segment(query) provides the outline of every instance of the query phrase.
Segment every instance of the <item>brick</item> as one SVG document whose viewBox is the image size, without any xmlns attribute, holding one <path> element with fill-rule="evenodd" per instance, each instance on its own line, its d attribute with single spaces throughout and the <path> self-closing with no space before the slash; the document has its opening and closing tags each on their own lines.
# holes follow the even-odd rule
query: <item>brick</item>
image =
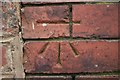
<svg viewBox="0 0 120 80">
<path fill-rule="evenodd" d="M 5 74 L 8 73 L 9 74 L 10 73 L 11 74 L 13 70 L 13 66 L 12 65 L 13 61 L 12 63 L 12 58 L 11 51 L 9 43 L 8 44 L 4 44 L 0 45 L 1 54 L 0 55 L 1 56 L 0 60 L 1 58 L 0 65 L 1 63 L 0 68 L 2 69 L 0 69 L 3 75 L 5 72 Z"/>
<path fill-rule="evenodd" d="M 22 29 L 23 37 L 26 38 L 49 38 L 64 37 L 69 37 L 70 33 L 69 35 L 69 24 L 64 24 L 62 23 L 67 22 L 69 21 L 68 16 L 68 7 L 66 6 L 46 6 L 42 7 L 27 7 L 23 8 L 22 19 Z M 56 24 L 57 23 L 59 24 Z"/>
<path fill-rule="evenodd" d="M 18 33 L 19 29 L 18 22 L 19 24 L 19 17 L 18 19 L 19 15 L 18 17 L 19 13 L 18 7 L 19 9 L 18 3 L 14 3 L 7 1 L 9 2 L 2 2 L 1 7 L 2 11 L 1 16 L 3 17 L 0 18 L 2 23 L 1 27 L 3 34 L 2 32 L 3 39 L 5 36 L 5 38 L 10 36 L 14 36 Z"/>
<path fill-rule="evenodd" d="M 113 76 L 77 76 L 75 80 L 119 80 L 119 77 L 115 75 L 111 75 Z"/>
<path fill-rule="evenodd" d="M 35 23 L 48 22 L 68 22 L 69 21 L 68 16 L 68 6 L 45 6 L 41 7 L 27 7 L 23 8 L 22 18 L 25 18 L 29 24 L 30 23 L 33 21 L 34 23 L 37 22 Z"/>
<path fill-rule="evenodd" d="M 31 73 L 29 72 L 38 73 L 48 73 L 52 71 L 52 67 L 55 66 L 56 66 L 58 53 L 58 44 L 57 42 L 53 43 L 43 42 L 32 42 L 30 43 L 26 43 L 24 47 L 24 64 L 25 72 Z"/>
<path fill-rule="evenodd" d="M 29 42 L 25 43 L 24 48 L 24 68 L 26 73 L 72 73 L 89 72 L 103 72 L 114 71 L 118 70 L 118 42 L 116 41 L 109 42 L 107 41 L 69 41 L 71 42 L 66 41 L 58 42 L 52 41 L 50 42 Z M 60 52 L 60 56 L 59 54 Z"/>
<path fill-rule="evenodd" d="M 27 39 L 28 38 L 55 38 L 60 37 L 58 38 L 63 37 L 69 37 L 70 36 L 69 29 L 69 25 L 67 24 L 52 24 L 42 23 L 44 24 L 40 24 L 34 25 L 34 29 L 32 25 L 30 26 L 23 26 L 23 38 Z"/>
<path fill-rule="evenodd" d="M 25 79 L 27 80 L 71 80 L 73 79 L 69 76 L 64 77 L 66 76 L 30 76 Z"/>
<path fill-rule="evenodd" d="M 67 43 L 62 43 L 62 45 L 65 45 L 61 47 L 61 64 L 64 66 L 62 66 L 64 70 L 65 71 L 71 73 L 88 72 L 100 72 L 116 70 L 118 69 L 118 57 L 117 59 L 118 51 L 118 43 L 116 42 L 108 42 L 100 41 L 102 42 L 97 41 L 93 42 L 89 41 L 84 42 L 84 41 L 79 42 L 75 41 L 77 42 L 71 42 L 71 48 L 70 45 Z M 70 47 L 67 47 L 68 46 Z M 113 47 L 110 47 L 111 46 Z"/>
<path fill-rule="evenodd" d="M 0 45 L 0 47 L 2 50 L 2 66 L 6 65 L 7 63 L 6 56 L 7 58 L 6 53 L 6 49 L 3 45 L 2 48 Z"/>
<path fill-rule="evenodd" d="M 118 30 L 118 4 L 95 4 L 93 5 L 73 5 L 73 12 L 72 10 L 73 20 L 74 24 L 73 25 L 72 36 L 75 37 L 79 37 L 90 38 L 94 37 L 101 38 L 116 38 L 120 37 L 118 34 L 119 33 Z M 78 24 L 75 24 L 76 23 Z"/>
</svg>

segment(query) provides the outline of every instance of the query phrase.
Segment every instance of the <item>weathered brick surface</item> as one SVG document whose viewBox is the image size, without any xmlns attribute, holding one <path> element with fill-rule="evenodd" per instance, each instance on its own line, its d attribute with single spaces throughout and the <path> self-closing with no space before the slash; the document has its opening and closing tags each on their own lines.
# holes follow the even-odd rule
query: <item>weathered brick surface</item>
<svg viewBox="0 0 120 80">
<path fill-rule="evenodd" d="M 106 72 L 110 73 L 112 71 L 117 71 L 119 68 L 118 60 L 119 52 L 119 48 L 117 40 L 106 40 L 108 41 L 102 40 L 78 40 L 83 38 L 72 39 L 72 37 L 80 37 L 89 38 L 93 37 L 104 38 L 119 38 L 118 19 L 119 15 L 118 14 L 118 4 L 94 4 L 90 5 L 77 3 L 68 3 L 63 4 L 64 1 L 60 0 L 59 1 L 57 0 L 56 2 L 52 2 L 48 3 L 48 2 L 43 3 L 39 2 L 39 3 L 34 2 L 25 4 L 23 4 L 21 11 L 21 17 L 22 21 L 23 22 L 19 22 L 18 16 L 19 12 L 18 6 L 15 6 L 15 4 L 10 2 L 11 3 L 4 3 L 2 7 L 3 11 L 2 25 L 3 33 L 3 37 L 6 37 L 4 40 L 6 40 L 2 43 L 7 44 L 2 49 L 3 54 L 2 57 L 3 65 L 2 63 L 3 72 L 11 72 L 13 71 L 15 75 L 15 77 L 19 77 L 24 76 L 22 72 L 23 68 L 22 69 L 21 60 L 22 62 L 23 60 L 23 66 L 25 70 L 26 76 L 26 80 L 118 80 L 118 78 L 113 76 L 90 76 L 82 77 L 78 74 L 68 76 L 67 74 L 70 73 L 75 74 L 73 73 L 90 72 L 88 73 L 101 72 Z M 12 37 L 13 36 L 18 35 L 18 31 L 22 32 L 22 38 L 24 38 L 25 42 L 23 46 L 23 48 L 24 56 L 20 55 L 17 54 L 21 53 L 22 54 L 21 48 L 21 44 L 17 44 L 22 40 L 15 39 L 21 37 L 11 38 L 12 39 L 6 38 L 8 37 Z M 73 2 L 73 0 L 68 0 L 64 2 L 70 1 Z M 18 27 L 18 26 L 22 23 L 22 26 Z M 43 42 L 43 38 L 47 40 Z M 7 76 L 3 78 L 6 80 Z M 66 40 L 61 39 L 64 37 Z M 22 60 L 22 57 L 24 57 L 24 59 Z M 66 38 L 65 37 L 70 37 L 68 38 L 70 39 Z M 50 76 L 47 74 L 50 73 Z M 74 0 L 74 2 L 78 1 Z M 66 75 L 63 74 L 64 72 Z M 62 73 L 63 76 L 61 76 Z M 5 6 L 8 5 L 10 6 Z"/>
<path fill-rule="evenodd" d="M 116 38 L 120 37 L 118 34 L 119 34 L 118 29 L 118 4 L 96 4 L 92 5 L 73 5 L 73 11 L 72 15 L 73 17 L 73 22 L 81 23 L 79 24 L 73 24 L 73 28 L 72 32 L 73 32 L 72 36 L 75 37 L 82 37 L 89 38 L 93 37 L 106 38 Z"/>
<path fill-rule="evenodd" d="M 12 59 L 10 46 L 7 44 L 2 44 L 4 45 L 0 45 L 1 51 L 1 60 L 2 64 L 0 65 L 0 69 L 3 74 L 6 73 L 11 73 L 13 69 L 12 64 Z"/>
<path fill-rule="evenodd" d="M 68 22 L 69 21 L 68 16 L 68 6 L 44 6 L 42 7 L 27 7 L 23 8 L 23 14 L 22 12 L 23 19 L 24 17 L 27 21 L 27 22 L 31 23 L 33 20 L 34 24 L 36 21 L 36 23 L 45 22 Z"/>
<path fill-rule="evenodd" d="M 50 38 L 65 37 L 69 37 L 70 36 L 69 29 L 69 25 L 67 24 L 49 24 L 47 23 L 39 24 L 32 23 L 28 25 L 24 25 L 23 28 L 23 38 L 27 38 L 25 39 L 30 38 Z M 26 22 L 25 24 L 27 24 Z"/>
<path fill-rule="evenodd" d="M 75 80 L 119 80 L 119 76 L 113 75 L 111 76 L 77 76 Z"/>
<path fill-rule="evenodd" d="M 64 77 L 66 76 L 30 76 L 25 79 L 27 80 L 71 80 L 73 79 L 69 76 Z"/>
<path fill-rule="evenodd" d="M 0 47 L 2 50 L 2 66 L 6 65 L 7 63 L 6 57 L 7 59 L 6 52 L 6 48 L 4 46 L 0 46 Z"/>
<path fill-rule="evenodd" d="M 68 41 L 65 41 L 61 42 L 27 42 L 24 46 L 24 64 L 25 72 L 28 73 L 71 73 L 88 72 L 98 72 L 111 71 L 118 70 L 118 42 L 99 41 L 74 41 L 66 42 Z M 60 53 L 60 57 L 59 54 L 59 52 Z M 59 59 L 58 57 L 59 56 Z"/>
<path fill-rule="evenodd" d="M 19 33 L 20 24 L 21 26 L 19 11 L 20 13 L 20 7 L 18 2 L 13 2 L 13 0 L 1 0 L 0 3 L 0 15 L 1 13 L 0 18 L 1 22 L 0 23 L 1 23 L 0 28 L 1 32 L 0 30 L 0 44 L 4 45 L 3 46 L 3 47 L 0 47 L 1 48 L 2 48 L 1 51 L 3 53 L 0 53 L 2 55 L 1 57 L 2 59 L 0 61 L 2 62 L 2 66 L 0 66 L 0 75 L 1 73 L 0 79 L 3 78 L 2 80 L 14 80 L 11 78 L 15 77 L 13 78 L 22 78 L 21 74 L 22 76 L 23 74 L 22 70 L 22 65 L 19 65 L 23 63 L 19 61 L 23 58 L 21 58 L 22 51 L 19 55 L 21 45 L 19 45 L 20 41 L 19 42 L 20 37 L 18 37 L 20 32 Z M 14 62 L 16 61 L 17 63 Z M 18 65 L 17 67 L 15 66 Z"/>
<path fill-rule="evenodd" d="M 22 17 L 22 29 L 23 37 L 26 38 L 49 38 L 64 37 L 68 37 L 70 35 L 69 32 L 69 24 L 61 24 L 64 22 L 69 22 L 68 15 L 68 7 L 66 6 L 45 6 L 43 7 L 27 7 L 23 8 Z M 51 22 L 54 23 L 62 23 L 60 24 L 50 24 Z"/>
<path fill-rule="evenodd" d="M 29 43 L 31 42 L 27 43 L 26 43 L 24 47 L 24 65 L 26 72 L 33 72 L 37 73 L 42 72 L 40 73 L 44 72 L 42 73 L 48 73 L 52 71 L 52 67 L 56 65 L 57 61 L 58 51 L 58 43 L 56 42 L 52 43 L 54 42 L 51 43 L 47 42 L 35 42 Z"/>
<path fill-rule="evenodd" d="M 2 22 L 2 26 L 1 27 L 3 32 L 2 35 L 4 37 L 15 36 L 18 32 L 19 28 L 18 30 L 19 27 L 18 26 L 19 21 L 18 18 L 19 20 L 18 15 L 18 6 L 15 5 L 18 3 L 13 3 L 9 1 L 10 2 L 3 2 L 1 5 L 2 14 L 1 12 L 2 16 L 2 20 L 1 18 Z"/>
</svg>

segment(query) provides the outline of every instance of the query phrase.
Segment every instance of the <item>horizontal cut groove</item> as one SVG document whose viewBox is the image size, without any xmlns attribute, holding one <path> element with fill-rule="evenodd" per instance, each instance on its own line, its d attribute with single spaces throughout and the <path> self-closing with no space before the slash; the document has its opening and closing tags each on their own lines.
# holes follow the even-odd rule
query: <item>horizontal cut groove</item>
<svg viewBox="0 0 120 80">
<path fill-rule="evenodd" d="M 65 76 L 74 75 L 72 76 L 79 75 L 92 75 L 90 76 L 95 75 L 99 75 L 97 76 L 101 75 L 99 76 L 104 75 L 104 76 L 107 75 L 105 76 L 110 75 L 120 75 L 120 71 L 113 71 L 111 72 L 98 72 L 90 73 L 86 72 L 76 73 L 62 73 L 54 74 L 56 73 L 49 74 L 45 73 L 39 74 L 41 73 L 25 73 L 27 77 L 28 76 Z"/>
<path fill-rule="evenodd" d="M 48 46 L 49 42 L 47 42 L 41 49 L 39 52 L 39 54 L 41 54 L 45 51 Z"/>
<path fill-rule="evenodd" d="M 73 21 L 74 24 L 80 24 L 82 22 L 80 21 Z"/>
<path fill-rule="evenodd" d="M 77 56 L 78 54 L 77 50 L 75 49 L 71 43 L 69 43 L 70 46 L 74 54 Z"/>
<path fill-rule="evenodd" d="M 106 41 L 120 41 L 120 39 L 95 39 L 91 38 L 93 39 L 89 38 L 55 38 L 43 39 L 25 39 L 23 38 L 24 43 L 26 41 L 67 41 L 80 40 L 82 41 L 83 39 L 83 41 L 86 40 L 90 41 L 88 40 L 93 41 L 103 41 L 101 40 Z"/>
<path fill-rule="evenodd" d="M 69 24 L 69 22 L 62 21 L 56 22 L 58 21 L 44 21 L 40 22 L 36 22 L 39 24 L 39 23 L 43 23 L 54 24 L 58 24 L 56 23 L 63 24 Z"/>
</svg>

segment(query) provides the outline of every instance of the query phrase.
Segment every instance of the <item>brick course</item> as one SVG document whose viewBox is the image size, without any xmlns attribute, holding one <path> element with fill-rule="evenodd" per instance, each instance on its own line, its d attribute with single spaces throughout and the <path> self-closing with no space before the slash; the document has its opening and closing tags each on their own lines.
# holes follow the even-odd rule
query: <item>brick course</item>
<svg viewBox="0 0 120 80">
<path fill-rule="evenodd" d="M 89 72 L 96 72 L 113 71 L 118 70 L 118 57 L 117 59 L 118 53 L 118 42 L 97 41 L 77 41 L 69 42 L 66 41 L 62 42 L 27 42 L 24 47 L 24 64 L 25 72 L 30 73 L 72 73 Z M 60 55 L 60 57 L 57 56 Z M 60 58 L 60 63 L 59 61 Z"/>
<path fill-rule="evenodd" d="M 72 30 L 73 34 L 72 32 L 73 37 L 80 37 L 89 38 L 93 37 L 102 38 L 116 38 L 120 37 L 118 34 L 119 34 L 118 31 L 118 4 L 96 4 L 98 5 L 94 4 L 96 5 L 73 5 L 73 12 L 72 14 L 73 18 L 73 22 L 79 22 L 79 24 L 73 24 L 73 32 Z"/>
</svg>

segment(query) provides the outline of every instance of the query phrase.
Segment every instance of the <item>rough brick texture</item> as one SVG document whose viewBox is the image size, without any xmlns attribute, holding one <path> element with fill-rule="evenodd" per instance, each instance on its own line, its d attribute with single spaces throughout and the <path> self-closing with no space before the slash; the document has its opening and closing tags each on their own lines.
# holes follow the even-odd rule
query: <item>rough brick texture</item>
<svg viewBox="0 0 120 80">
<path fill-rule="evenodd" d="M 69 29 L 69 25 L 67 24 L 50 24 L 46 23 L 40 24 L 31 23 L 28 27 L 28 24 L 27 26 L 23 26 L 23 36 L 25 39 L 38 38 L 52 38 L 65 37 L 69 37 L 70 36 Z"/>
<path fill-rule="evenodd" d="M 116 38 L 120 37 L 118 34 L 119 34 L 118 31 L 118 4 L 96 4 L 98 5 L 94 4 L 96 5 L 73 5 L 73 11 L 72 15 L 73 17 L 73 22 L 76 22 L 80 24 L 73 24 L 73 32 L 72 30 L 73 34 L 72 32 L 73 37 L 80 37 L 89 38 L 93 37 L 104 38 Z"/>
<path fill-rule="evenodd" d="M 12 72 L 12 62 L 11 49 L 10 49 L 8 44 L 4 44 L 0 46 L 0 47 L 2 51 L 0 52 L 2 52 L 1 56 L 2 60 L 1 58 L 2 65 L 0 65 L 0 69 L 1 68 L 0 70 L 3 72 L 1 73 L 7 73 L 5 72 L 10 73 Z"/>
<path fill-rule="evenodd" d="M 69 21 L 68 16 L 68 6 L 44 6 L 42 7 L 27 7 L 23 8 L 23 14 L 22 12 L 23 16 L 22 14 L 23 18 L 26 18 L 24 19 L 29 20 L 27 21 L 31 23 L 33 21 L 38 23 L 43 22 L 68 22 Z"/>
<path fill-rule="evenodd" d="M 2 32 L 3 39 L 4 37 L 6 37 L 4 38 L 17 35 L 18 31 L 18 27 L 19 29 L 18 24 L 19 23 L 18 16 L 18 6 L 17 8 L 16 3 L 8 2 L 3 2 L 1 5 L 2 14 L 1 12 L 2 16 L 2 20 L 1 18 L 2 22 L 2 26 L 1 26 L 3 34 Z"/>
<path fill-rule="evenodd" d="M 7 64 L 6 55 L 6 48 L 4 46 L 0 46 L 0 47 L 2 50 L 2 66 L 6 65 Z"/>
<path fill-rule="evenodd" d="M 25 74 L 21 71 L 23 71 L 22 66 L 22 62 L 21 58 L 22 52 L 20 54 L 20 47 L 22 46 L 18 44 L 22 42 L 18 41 L 20 40 L 19 33 L 21 33 L 19 28 L 20 28 L 21 23 L 20 20 L 20 6 L 19 2 L 13 2 L 13 0 L 1 0 L 0 3 L 0 9 L 1 7 L 0 12 L 1 13 L 0 18 L 1 20 L 0 25 L 1 23 L 0 28 L 0 44 L 4 45 L 2 46 L 4 47 L 0 47 L 2 52 L 1 57 L 2 59 L 0 60 L 2 63 L 2 68 L 0 65 L 0 75 L 1 73 L 0 79 L 1 80 L 1 78 L 3 78 L 2 80 L 13 80 L 13 78 L 23 78 L 23 74 Z"/>
<path fill-rule="evenodd" d="M 69 35 L 69 24 L 50 24 L 51 22 L 54 23 L 60 23 L 69 22 L 68 15 L 68 7 L 66 6 L 46 6 L 42 7 L 27 7 L 23 8 L 22 19 L 22 23 L 23 37 L 26 38 L 49 38 L 64 37 L 68 37 Z M 40 24 L 41 23 L 43 24 Z"/>
<path fill-rule="evenodd" d="M 69 76 L 64 77 L 66 76 L 30 76 L 25 79 L 27 80 L 71 80 L 73 79 Z"/>
<path fill-rule="evenodd" d="M 65 42 L 27 42 L 24 46 L 24 64 L 25 72 L 30 73 L 71 73 L 88 72 L 98 72 L 111 71 L 118 70 L 118 57 L 117 59 L 118 53 L 118 42 L 97 41 L 73 41 L 69 42 L 63 41 Z"/>
<path fill-rule="evenodd" d="M 18 3 L 11 2 L 5 3 L 1 6 L 3 11 L 2 16 L 2 20 L 3 40 L 0 40 L 4 45 L 2 48 L 2 71 L 4 76 L 4 80 L 7 80 L 7 78 L 11 77 L 11 79 L 16 78 L 22 78 L 28 80 L 118 80 L 118 77 L 111 75 L 116 74 L 120 68 L 118 62 L 119 62 L 118 58 L 119 52 L 119 45 L 118 41 L 120 37 L 118 30 L 119 30 L 118 19 L 119 15 L 118 10 L 118 4 L 114 3 L 115 4 L 107 3 L 97 3 L 93 4 L 83 3 L 76 3 L 77 0 L 74 0 L 75 3 L 62 3 L 65 1 L 59 0 L 54 1 L 56 3 L 50 2 L 41 2 L 23 3 L 20 10 Z M 107 72 L 110 76 L 106 75 L 105 77 L 104 73 L 107 74 Z M 64 2 L 70 1 L 73 2 L 73 0 L 68 0 Z M 87 73 L 91 76 L 86 76 Z M 19 14 L 21 9 L 21 16 Z M 81 75 L 85 74 L 85 76 Z M 95 74 L 95 76 L 91 75 Z M 24 55 L 21 54 L 24 53 Z M 25 77 L 24 75 L 25 72 Z"/>
</svg>

